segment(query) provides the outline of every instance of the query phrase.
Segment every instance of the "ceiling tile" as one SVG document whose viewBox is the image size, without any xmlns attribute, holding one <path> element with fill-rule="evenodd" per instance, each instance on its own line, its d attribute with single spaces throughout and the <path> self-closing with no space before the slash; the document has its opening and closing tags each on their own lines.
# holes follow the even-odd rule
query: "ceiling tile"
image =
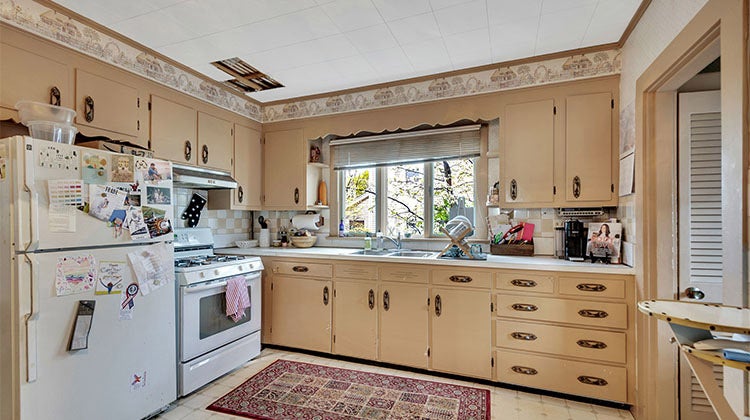
<svg viewBox="0 0 750 420">
<path fill-rule="evenodd" d="M 343 32 L 350 31 L 384 23 L 380 14 L 373 4 L 371 0 L 339 0 L 323 5 L 322 8 L 333 21 L 336 26 Z"/>
<path fill-rule="evenodd" d="M 274 72 L 323 62 L 359 54 L 354 47 L 344 35 L 334 35 L 334 36 L 272 49 L 260 52 L 244 55 L 243 59 L 253 66 L 264 72 Z"/>
<path fill-rule="evenodd" d="M 540 55 L 558 52 L 571 50 L 579 48 L 581 44 L 579 40 L 567 38 L 553 38 L 542 41 L 540 39 L 535 46 L 534 55 Z"/>
<path fill-rule="evenodd" d="M 163 46 L 155 50 L 174 60 L 191 67 L 200 64 L 207 64 L 214 61 L 231 58 L 234 51 L 217 45 L 204 38 L 195 39 Z"/>
<path fill-rule="evenodd" d="M 542 14 L 554 13 L 586 6 L 595 6 L 598 0 L 548 0 L 543 2 L 542 10 Z"/>
<path fill-rule="evenodd" d="M 428 0 L 373 0 L 374 5 L 376 6 L 383 18 L 387 21 L 396 20 L 415 15 L 431 12 L 430 4 Z"/>
<path fill-rule="evenodd" d="M 442 38 L 437 38 L 401 46 L 415 70 L 420 73 L 439 72 L 448 71 L 454 69 Z"/>
<path fill-rule="evenodd" d="M 481 28 L 487 26 L 486 8 L 486 4 L 484 0 L 477 0 L 469 2 L 435 11 L 435 16 L 439 26 L 442 35 L 445 36 Z"/>
<path fill-rule="evenodd" d="M 361 56 L 353 56 L 330 61 L 331 66 L 336 69 L 340 77 L 355 85 L 362 85 L 372 83 L 377 77 L 377 73 L 366 59 Z"/>
<path fill-rule="evenodd" d="M 361 53 L 397 47 L 398 45 L 390 30 L 387 25 L 381 24 L 358 30 L 349 32 L 345 34 L 350 41 Z"/>
<path fill-rule="evenodd" d="M 492 58 L 488 28 L 482 28 L 477 30 L 466 32 L 445 37 L 445 44 L 452 63 L 455 68 L 470 67 L 492 63 Z"/>
<path fill-rule="evenodd" d="M 441 36 L 434 14 L 430 13 L 426 13 L 421 15 L 418 15 L 395 21 L 389 22 L 388 25 L 397 41 L 400 45 L 404 45 L 439 37 Z"/>
<path fill-rule="evenodd" d="M 112 29 L 138 42 L 149 46 L 154 49 L 163 46 L 193 38 L 198 35 L 191 30 L 184 27 L 181 22 L 172 15 L 163 11 L 156 11 L 125 20 L 111 25 Z"/>
<path fill-rule="evenodd" d="M 221 82 L 226 81 L 232 78 L 231 76 L 215 67 L 209 63 L 203 63 L 192 66 L 193 69 L 217 81 Z"/>
<path fill-rule="evenodd" d="M 106 26 L 119 22 L 184 1 L 185 0 L 160 0 L 156 1 L 146 0 L 120 1 L 121 0 L 58 0 L 54 2 L 66 8 Z"/>
<path fill-rule="evenodd" d="M 437 10 L 456 5 L 468 2 L 473 0 L 430 0 L 430 4 L 433 10 Z"/>
<path fill-rule="evenodd" d="M 592 18 L 595 7 L 595 3 L 590 5 L 542 15 L 539 24 L 539 31 L 537 39 L 537 47 L 540 44 L 556 44 L 573 42 L 576 44 L 574 48 L 579 47 Z"/>
<path fill-rule="evenodd" d="M 487 9 L 489 25 L 492 26 L 507 24 L 536 17 L 538 18 L 541 13 L 542 0 L 526 0 L 522 1 L 514 0 L 487 0 Z"/>
<path fill-rule="evenodd" d="M 493 26 L 489 28 L 490 41 L 491 45 L 492 55 L 494 61 L 505 61 L 516 58 L 521 58 L 533 55 L 536 43 L 536 39 L 539 25 L 538 18 L 534 17 L 528 19 L 502 25 Z"/>
<path fill-rule="evenodd" d="M 387 77 L 391 76 L 402 77 L 413 71 L 411 64 L 404 51 L 399 47 L 383 50 L 368 52 L 363 55 L 377 73 L 379 77 Z"/>
<path fill-rule="evenodd" d="M 639 0 L 600 0 L 594 13 L 590 24 L 583 40 L 583 45 L 596 45 L 618 41 L 629 23 L 630 19 L 624 19 L 625 16 L 633 16 L 637 10 L 640 4 Z"/>
</svg>

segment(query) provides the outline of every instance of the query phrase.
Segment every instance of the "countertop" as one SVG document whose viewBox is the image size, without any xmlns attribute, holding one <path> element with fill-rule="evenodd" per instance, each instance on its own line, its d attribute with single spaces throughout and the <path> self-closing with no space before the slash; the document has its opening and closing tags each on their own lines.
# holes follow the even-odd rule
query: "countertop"
<svg viewBox="0 0 750 420">
<path fill-rule="evenodd" d="M 215 253 L 224 254 L 245 255 L 267 257 L 291 257 L 315 259 L 329 259 L 372 262 L 421 264 L 453 266 L 467 266 L 481 268 L 523 269 L 531 270 L 558 271 L 584 273 L 614 274 L 633 275 L 636 271 L 631 267 L 621 265 L 593 264 L 589 262 L 574 262 L 563 260 L 550 256 L 537 256 L 529 257 L 489 255 L 486 261 L 476 261 L 461 259 L 416 258 L 408 257 L 378 256 L 351 255 L 359 248 L 342 248 L 322 247 L 300 248 L 232 248 L 214 249 Z"/>
</svg>

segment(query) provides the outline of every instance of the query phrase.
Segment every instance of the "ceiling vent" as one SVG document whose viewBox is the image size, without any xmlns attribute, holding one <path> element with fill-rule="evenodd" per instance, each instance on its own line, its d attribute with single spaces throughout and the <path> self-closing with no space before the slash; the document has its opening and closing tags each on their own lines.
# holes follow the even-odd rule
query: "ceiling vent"
<svg viewBox="0 0 750 420">
<path fill-rule="evenodd" d="M 283 85 L 258 70 L 239 58 L 235 57 L 210 63 L 234 78 L 223 82 L 228 86 L 245 93 L 266 90 L 283 87 Z"/>
</svg>

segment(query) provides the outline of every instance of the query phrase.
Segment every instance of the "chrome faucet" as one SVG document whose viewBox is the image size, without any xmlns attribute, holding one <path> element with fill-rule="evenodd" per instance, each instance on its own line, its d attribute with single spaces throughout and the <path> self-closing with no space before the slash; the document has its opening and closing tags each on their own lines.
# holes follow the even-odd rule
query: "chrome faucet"
<svg viewBox="0 0 750 420">
<path fill-rule="evenodd" d="M 387 239 L 391 241 L 395 246 L 397 250 L 401 250 L 402 248 L 401 236 L 401 232 L 398 232 L 397 238 L 395 239 L 391 237 L 387 236 L 383 236 L 384 239 Z"/>
</svg>

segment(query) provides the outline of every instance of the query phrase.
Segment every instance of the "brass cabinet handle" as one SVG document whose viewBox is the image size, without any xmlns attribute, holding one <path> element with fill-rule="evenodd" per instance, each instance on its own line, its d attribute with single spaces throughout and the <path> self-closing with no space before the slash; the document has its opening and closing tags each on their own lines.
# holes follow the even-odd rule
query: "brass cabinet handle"
<svg viewBox="0 0 750 420">
<path fill-rule="evenodd" d="M 50 103 L 51 105 L 60 106 L 61 104 L 61 93 L 58 87 L 57 86 L 53 86 L 50 90 Z"/>
<path fill-rule="evenodd" d="M 510 197 L 513 201 L 517 199 L 517 181 L 513 178 L 510 182 L 509 193 L 510 191 Z"/>
<path fill-rule="evenodd" d="M 86 122 L 92 122 L 94 119 L 95 109 L 94 101 L 92 97 L 87 95 L 84 99 L 84 117 Z"/>
<path fill-rule="evenodd" d="M 308 270 L 310 269 L 306 266 L 295 266 L 291 269 L 295 272 L 302 273 L 310 271 Z"/>
<path fill-rule="evenodd" d="M 190 141 L 186 139 L 185 143 L 184 150 L 185 161 L 190 161 L 192 157 L 192 145 Z"/>
<path fill-rule="evenodd" d="M 511 332 L 511 337 L 517 340 L 529 341 L 533 341 L 537 339 L 537 337 L 535 334 L 523 332 L 513 332 L 512 334 Z"/>
<path fill-rule="evenodd" d="M 453 275 L 448 278 L 453 282 L 458 283 L 468 283 L 473 281 L 472 277 L 463 275 Z"/>
<path fill-rule="evenodd" d="M 581 291 L 588 292 L 602 292 L 606 290 L 607 288 L 605 285 L 596 283 L 581 283 L 576 286 L 577 289 Z"/>
<path fill-rule="evenodd" d="M 589 385 L 600 386 L 604 386 L 608 385 L 608 383 L 605 379 L 591 376 L 582 375 L 577 377 L 577 380 L 583 384 Z"/>
<path fill-rule="evenodd" d="M 237 191 L 238 197 L 238 202 L 241 203 L 243 202 L 244 194 L 243 187 L 241 186 L 239 186 Z"/>
<path fill-rule="evenodd" d="M 386 289 L 383 294 L 383 307 L 385 311 L 388 311 L 390 306 L 389 295 L 389 293 Z"/>
<path fill-rule="evenodd" d="M 537 306 L 532 304 L 527 304 L 518 303 L 511 305 L 511 308 L 517 311 L 530 312 L 537 311 L 538 307 Z"/>
<path fill-rule="evenodd" d="M 581 193 L 581 180 L 579 176 L 575 176 L 573 179 L 573 185 L 572 190 L 574 198 L 579 198 Z"/>
<path fill-rule="evenodd" d="M 439 317 L 441 315 L 442 311 L 441 297 L 440 295 L 436 295 L 435 298 L 435 306 L 434 304 L 435 310 L 435 315 Z"/>
<path fill-rule="evenodd" d="M 583 309 L 578 311 L 578 314 L 583 317 L 592 318 L 606 318 L 609 314 L 606 312 L 601 310 L 589 309 Z"/>
<path fill-rule="evenodd" d="M 327 307 L 329 300 L 329 290 L 327 286 L 326 285 L 323 289 L 323 302 Z"/>
<path fill-rule="evenodd" d="M 537 375 L 538 373 L 539 372 L 535 369 L 530 367 L 518 366 L 512 366 L 511 369 L 513 372 L 526 375 Z"/>
<path fill-rule="evenodd" d="M 202 148 L 202 162 L 205 164 L 207 164 L 209 160 L 209 150 L 208 145 L 203 145 Z"/>
<path fill-rule="evenodd" d="M 375 297 L 374 290 L 372 289 L 370 289 L 368 293 L 368 306 L 370 310 L 373 310 L 375 305 Z"/>
<path fill-rule="evenodd" d="M 607 348 L 607 347 L 606 343 L 600 341 L 594 340 L 587 340 L 583 339 L 577 341 L 576 344 L 581 347 L 585 348 L 596 349 L 603 349 Z"/>
<path fill-rule="evenodd" d="M 534 280 L 518 279 L 514 279 L 510 282 L 513 286 L 520 287 L 526 287 L 528 288 L 537 286 L 537 282 L 533 281 Z"/>
<path fill-rule="evenodd" d="M 294 203 L 297 204 L 299 203 L 300 194 L 299 192 L 299 188 L 295 188 L 294 193 Z"/>
</svg>

